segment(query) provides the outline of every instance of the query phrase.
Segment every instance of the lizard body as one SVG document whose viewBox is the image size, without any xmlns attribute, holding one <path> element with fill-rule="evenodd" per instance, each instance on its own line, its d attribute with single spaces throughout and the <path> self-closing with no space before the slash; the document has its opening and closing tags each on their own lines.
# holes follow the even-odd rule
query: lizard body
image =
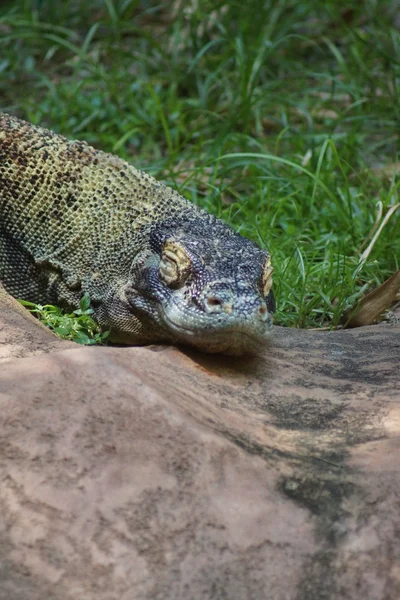
<svg viewBox="0 0 400 600">
<path fill-rule="evenodd" d="M 274 305 L 269 254 L 205 211 L 198 208 L 173 190 L 115 156 L 94 149 L 84 142 L 73 141 L 5 114 L 0 114 L 0 280 L 11 295 L 37 303 L 52 303 L 68 308 L 76 308 L 85 292 L 90 295 L 95 317 L 103 329 L 111 329 L 110 339 L 116 342 L 138 344 L 158 342 L 187 343 L 206 351 L 240 354 L 265 341 L 270 330 Z"/>
</svg>

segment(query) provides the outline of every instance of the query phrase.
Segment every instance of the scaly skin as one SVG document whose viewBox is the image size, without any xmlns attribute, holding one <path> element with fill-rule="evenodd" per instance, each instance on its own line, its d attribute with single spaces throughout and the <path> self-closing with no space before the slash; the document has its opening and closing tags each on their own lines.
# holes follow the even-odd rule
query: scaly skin
<svg viewBox="0 0 400 600">
<path fill-rule="evenodd" d="M 53 303 L 69 309 L 76 308 L 82 295 L 87 292 L 90 296 L 95 316 L 102 328 L 111 330 L 111 341 L 129 344 L 166 342 L 190 344 L 205 351 L 238 354 L 250 351 L 266 340 L 270 331 L 274 307 L 270 260 L 268 254 L 211 215 L 193 205 L 173 190 L 115 156 L 93 149 L 84 142 L 73 141 L 5 114 L 0 114 L 0 280 L 11 295 L 37 303 Z"/>
</svg>

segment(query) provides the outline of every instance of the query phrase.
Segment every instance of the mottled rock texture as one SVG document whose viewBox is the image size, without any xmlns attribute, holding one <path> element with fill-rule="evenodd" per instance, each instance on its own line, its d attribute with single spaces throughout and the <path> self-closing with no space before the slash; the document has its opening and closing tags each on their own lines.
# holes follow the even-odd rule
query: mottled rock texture
<svg viewBox="0 0 400 600">
<path fill-rule="evenodd" d="M 1 366 L 0 370 L 0 600 L 196 600 L 200 599 L 253 600 L 399 600 L 400 590 L 400 327 L 387 325 L 333 333 L 277 329 L 271 347 L 253 359 L 218 357 L 167 347 L 84 348 L 58 340 L 3 302 L 0 313 Z"/>
</svg>

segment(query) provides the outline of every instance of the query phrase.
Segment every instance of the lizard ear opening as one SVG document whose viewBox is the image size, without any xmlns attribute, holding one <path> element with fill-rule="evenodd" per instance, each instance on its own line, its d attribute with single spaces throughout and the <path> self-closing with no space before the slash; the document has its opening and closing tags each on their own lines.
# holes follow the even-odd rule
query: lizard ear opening
<svg viewBox="0 0 400 600">
<path fill-rule="evenodd" d="M 159 275 L 162 281 L 167 285 L 171 287 L 175 287 L 183 283 L 187 278 L 189 274 L 191 266 L 191 262 L 190 259 L 182 245 L 172 240 L 167 240 L 163 248 L 159 268 Z"/>
</svg>

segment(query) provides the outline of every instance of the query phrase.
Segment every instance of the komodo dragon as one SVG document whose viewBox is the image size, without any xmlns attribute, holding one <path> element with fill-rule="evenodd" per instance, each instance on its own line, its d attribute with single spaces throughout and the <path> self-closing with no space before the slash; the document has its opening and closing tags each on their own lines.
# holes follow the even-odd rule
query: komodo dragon
<svg viewBox="0 0 400 600">
<path fill-rule="evenodd" d="M 70 309 L 76 308 L 83 294 L 89 293 L 95 318 L 103 329 L 110 329 L 110 341 L 128 344 L 167 342 L 190 344 L 204 351 L 237 354 L 251 351 L 266 340 L 270 331 L 275 303 L 272 289 L 272 269 L 269 254 L 235 232 L 221 221 L 192 204 L 176 192 L 117 157 L 94 149 L 82 141 L 70 141 L 54 133 L 0 112 L 0 280 L 10 295 L 37 303 L 51 303 Z"/>
</svg>

